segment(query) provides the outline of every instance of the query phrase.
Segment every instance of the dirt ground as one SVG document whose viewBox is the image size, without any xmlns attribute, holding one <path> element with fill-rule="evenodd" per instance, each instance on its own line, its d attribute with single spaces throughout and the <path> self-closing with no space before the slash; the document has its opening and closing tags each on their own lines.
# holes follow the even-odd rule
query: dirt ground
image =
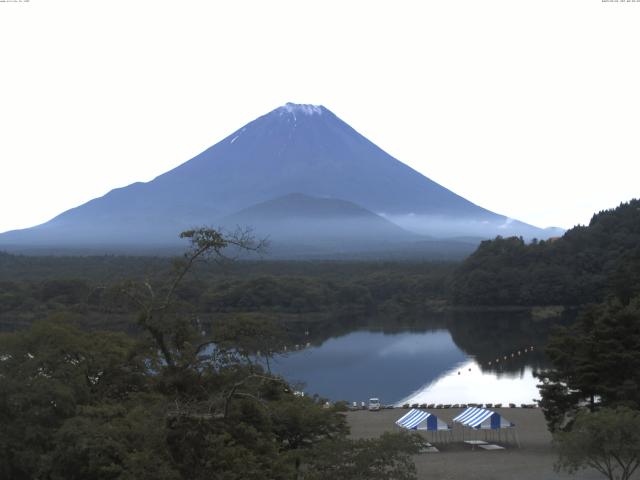
<svg viewBox="0 0 640 480">
<path fill-rule="evenodd" d="M 509 479 L 526 480 L 549 480 L 568 479 L 593 480 L 605 478 L 595 470 L 585 470 L 573 475 L 555 473 L 553 467 L 556 458 L 551 445 L 551 436 L 547 430 L 542 412 L 538 409 L 515 409 L 495 409 L 505 418 L 515 424 L 520 446 L 519 448 L 510 435 L 506 443 L 504 437 L 491 439 L 490 443 L 504 446 L 506 450 L 486 451 L 462 443 L 462 429 L 455 427 L 453 440 L 448 442 L 435 440 L 427 433 L 421 433 L 441 451 L 437 453 L 422 453 L 414 457 L 419 479 L 505 480 Z M 346 413 L 353 438 L 367 438 L 376 437 L 387 431 L 399 431 L 394 422 L 409 410 L 397 408 L 382 410 L 378 412 L 358 411 Z M 437 409 L 430 411 L 451 426 L 451 419 L 460 413 L 462 409 Z M 476 433 L 471 436 L 468 429 L 465 434 L 465 439 L 473 438 L 484 439 L 484 435 Z"/>
</svg>

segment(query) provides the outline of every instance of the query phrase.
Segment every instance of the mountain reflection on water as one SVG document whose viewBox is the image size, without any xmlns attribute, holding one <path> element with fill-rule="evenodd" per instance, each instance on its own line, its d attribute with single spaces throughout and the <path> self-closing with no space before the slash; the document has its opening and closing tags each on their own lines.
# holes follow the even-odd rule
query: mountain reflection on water
<svg viewBox="0 0 640 480">
<path fill-rule="evenodd" d="M 272 365 L 272 370 L 282 375 L 292 383 L 303 382 L 305 392 L 334 400 L 365 401 L 371 397 L 379 397 L 384 404 L 420 403 L 530 403 L 539 396 L 533 371 L 545 367 L 543 348 L 552 322 L 532 322 L 528 315 L 484 313 L 467 313 L 436 320 L 413 321 L 411 325 L 390 326 L 387 322 L 384 327 L 352 325 L 350 332 L 341 332 L 323 341 L 315 337 L 314 345 L 278 358 Z"/>
<path fill-rule="evenodd" d="M 532 367 L 526 367 L 521 374 L 506 373 L 502 374 L 490 371 L 483 371 L 475 361 L 468 361 L 459 365 L 396 403 L 401 406 L 406 403 L 413 404 L 433 403 L 438 404 L 473 403 L 501 403 L 505 405 L 512 403 L 519 405 L 524 403 L 529 404 L 535 399 L 539 399 L 539 392 L 537 386 L 538 381 L 533 375 Z"/>
</svg>

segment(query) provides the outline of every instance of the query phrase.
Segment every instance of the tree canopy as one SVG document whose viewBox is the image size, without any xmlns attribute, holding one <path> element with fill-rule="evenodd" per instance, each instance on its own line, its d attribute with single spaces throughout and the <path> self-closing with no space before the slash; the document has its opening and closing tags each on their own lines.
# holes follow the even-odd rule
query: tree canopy
<svg viewBox="0 0 640 480">
<path fill-rule="evenodd" d="M 570 473 L 574 473 L 586 467 L 590 467 L 595 469 L 611 480 L 629 480 L 640 464 L 640 411 L 623 407 L 619 407 L 615 409 L 605 408 L 595 412 L 581 411 L 577 416 L 570 431 L 557 433 L 554 437 L 554 441 L 559 454 L 559 459 L 556 465 L 556 470 L 565 470 Z"/>
<path fill-rule="evenodd" d="M 521 238 L 499 238 L 482 242 L 477 250 L 464 261 L 453 275 L 451 295 L 454 303 L 472 305 L 581 305 L 603 300 L 612 288 L 623 302 L 627 302 L 635 294 L 640 292 L 640 207 L 640 200 L 633 200 L 614 209 L 600 212 L 594 215 L 588 226 L 576 226 L 559 238 L 527 243 Z"/>
<path fill-rule="evenodd" d="M 240 316 L 218 330 L 206 331 L 180 295 L 180 289 L 196 262 L 210 255 L 220 261 L 228 245 L 253 249 L 249 237 L 228 237 L 207 229 L 185 232 L 192 246 L 164 279 L 131 281 L 117 287 L 137 308 L 137 334 L 84 330 L 63 315 L 33 324 L 29 329 L 0 335 L 0 477 L 15 480 L 30 480 L 35 478 L 93 480 L 130 479 L 192 480 L 217 479 L 231 480 L 317 478 L 320 471 L 333 472 L 340 478 L 416 478 L 409 454 L 421 444 L 418 437 L 392 435 L 369 441 L 349 440 L 345 417 L 335 408 L 326 408 L 322 398 L 297 397 L 286 381 L 265 371 L 260 364 L 252 360 L 251 352 L 259 348 L 266 356 L 276 352 L 281 338 L 276 326 Z M 370 476 L 355 476 L 353 465 L 366 465 Z M 386 454 L 372 462 L 378 451 Z"/>
<path fill-rule="evenodd" d="M 625 306 L 616 296 L 601 304 L 592 306 L 583 312 L 578 321 L 569 328 L 559 328 L 549 341 L 546 352 L 554 367 L 538 373 L 542 382 L 540 388 L 542 399 L 540 405 L 544 410 L 550 429 L 554 431 L 565 426 L 585 404 L 592 410 L 600 406 L 626 406 L 640 410 L 640 296 L 636 296 Z"/>
</svg>

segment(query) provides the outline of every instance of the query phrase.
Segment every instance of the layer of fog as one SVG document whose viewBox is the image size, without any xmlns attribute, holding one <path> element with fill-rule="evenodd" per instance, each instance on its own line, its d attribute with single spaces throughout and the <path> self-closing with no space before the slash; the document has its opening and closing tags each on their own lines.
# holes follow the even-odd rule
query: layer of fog
<svg viewBox="0 0 640 480">
<path fill-rule="evenodd" d="M 491 239 L 499 235 L 503 237 L 522 236 L 525 240 L 538 239 L 545 239 L 556 236 L 561 235 L 562 231 L 558 229 L 542 229 L 519 221 L 504 217 L 498 222 L 490 220 L 480 220 L 472 218 L 453 220 L 449 217 L 433 215 L 420 215 L 416 214 L 392 215 L 381 213 L 379 215 L 408 231 L 422 235 L 440 239 L 464 237 L 468 238 Z"/>
</svg>

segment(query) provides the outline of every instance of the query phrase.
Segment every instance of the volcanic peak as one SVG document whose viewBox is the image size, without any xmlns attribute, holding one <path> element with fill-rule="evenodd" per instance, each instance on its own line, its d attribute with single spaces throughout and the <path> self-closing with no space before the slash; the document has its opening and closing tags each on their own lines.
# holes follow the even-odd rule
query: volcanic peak
<svg viewBox="0 0 640 480">
<path fill-rule="evenodd" d="M 297 104 L 289 102 L 275 110 L 281 115 L 287 114 L 291 114 L 295 117 L 297 115 L 307 115 L 305 116 L 321 115 L 325 109 L 322 105 L 302 104 Z"/>
</svg>

